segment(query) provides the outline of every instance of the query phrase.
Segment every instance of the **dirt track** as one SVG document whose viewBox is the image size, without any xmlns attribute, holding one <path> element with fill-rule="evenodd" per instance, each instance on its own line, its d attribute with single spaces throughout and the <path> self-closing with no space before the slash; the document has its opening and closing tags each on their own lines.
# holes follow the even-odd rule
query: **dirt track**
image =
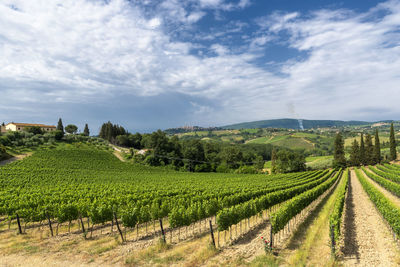
<svg viewBox="0 0 400 267">
<path fill-rule="evenodd" d="M 7 164 L 11 163 L 15 161 L 24 159 L 24 158 L 29 156 L 33 154 L 32 153 L 28 153 L 26 154 L 18 155 L 9 159 L 1 161 L 0 162 L 0 166 L 3 166 Z"/>
<path fill-rule="evenodd" d="M 345 226 L 343 256 L 344 254 L 343 263 L 346 266 L 398 266 L 397 259 L 399 251 L 391 236 L 390 232 L 376 209 L 366 193 L 363 189 L 355 174 L 352 170 L 351 175 L 348 194 Z"/>
<path fill-rule="evenodd" d="M 400 207 L 400 198 L 394 195 L 390 192 L 377 183 L 371 179 L 363 172 L 362 172 L 368 181 L 371 183 L 394 204 Z"/>
</svg>

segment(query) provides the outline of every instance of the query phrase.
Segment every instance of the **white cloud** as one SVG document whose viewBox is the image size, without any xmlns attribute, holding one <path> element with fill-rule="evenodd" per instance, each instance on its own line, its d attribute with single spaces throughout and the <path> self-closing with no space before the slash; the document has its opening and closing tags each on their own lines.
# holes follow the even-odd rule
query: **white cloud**
<svg viewBox="0 0 400 267">
<path fill-rule="evenodd" d="M 0 3 L 0 104 L 15 102 L 23 103 L 56 101 L 61 102 L 92 102 L 118 95 L 150 96 L 168 94 L 182 94 L 190 97 L 203 99 L 202 104 L 191 104 L 202 115 L 197 118 L 203 125 L 257 119 L 285 117 L 292 115 L 286 104 L 293 103 L 299 116 L 311 118 L 340 118 L 355 119 L 367 116 L 364 107 L 385 108 L 380 115 L 400 114 L 398 85 L 400 81 L 400 38 L 398 30 L 400 23 L 400 1 L 393 1 L 380 5 L 367 13 L 356 15 L 344 10 L 321 10 L 305 17 L 298 13 L 276 13 L 259 21 L 262 31 L 247 42 L 247 50 L 241 47 L 239 52 L 232 47 L 215 42 L 209 46 L 215 53 L 199 57 L 192 54 L 192 50 L 200 46 L 196 43 L 177 41 L 167 24 L 173 19 L 188 27 L 202 19 L 206 14 L 201 8 L 187 9 L 187 5 L 175 0 L 163 0 L 162 9 L 147 16 L 141 6 L 122 0 L 101 1 L 77 0 L 31 1 L 5 0 Z M 280 34 L 283 30 L 288 34 L 287 45 L 306 54 L 301 60 L 292 59 L 275 66 L 274 72 L 266 70 L 260 63 L 260 49 L 273 41 L 282 42 Z M 206 8 L 222 9 L 225 1 L 204 0 L 201 4 Z M 219 33 L 213 32 L 208 40 L 214 40 Z M 249 1 L 239 1 L 237 5 L 247 6 Z M 231 30 L 242 30 L 245 26 L 238 25 Z M 182 29 L 177 26 L 176 31 L 182 33 Z"/>
<path fill-rule="evenodd" d="M 355 118 L 359 118 L 365 115 L 357 112 L 365 106 L 374 107 L 385 107 L 387 114 L 368 114 L 375 117 L 392 116 L 392 114 L 400 114 L 400 109 L 397 103 L 400 96 L 398 86 L 400 79 L 398 72 L 400 68 L 400 35 L 398 31 L 400 24 L 400 1 L 392 1 L 388 4 L 382 5 L 364 14 L 356 15 L 345 10 L 338 10 L 334 11 L 324 10 L 316 12 L 309 19 L 303 19 L 293 15 L 285 15 L 275 24 L 271 26 L 272 31 L 286 31 L 290 34 L 289 45 L 294 48 L 308 53 L 307 59 L 287 64 L 283 70 L 288 76 L 286 87 L 290 97 L 304 116 L 312 117 L 317 111 L 320 116 Z M 378 15 L 383 13 L 387 13 L 383 17 Z"/>
</svg>

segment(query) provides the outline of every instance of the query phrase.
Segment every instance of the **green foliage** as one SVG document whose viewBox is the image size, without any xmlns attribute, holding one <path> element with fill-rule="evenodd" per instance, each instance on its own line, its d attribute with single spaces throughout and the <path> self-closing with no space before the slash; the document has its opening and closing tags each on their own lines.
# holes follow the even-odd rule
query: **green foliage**
<svg viewBox="0 0 400 267">
<path fill-rule="evenodd" d="M 265 193 L 256 199 L 251 199 L 245 202 L 235 205 L 236 206 L 227 205 L 228 207 L 219 211 L 217 215 L 218 229 L 222 231 L 244 219 L 251 217 L 262 211 L 291 198 L 322 183 L 328 179 L 332 172 L 323 171 L 325 172 L 318 172 L 310 175 L 300 176 L 291 181 L 287 180 L 279 184 L 275 187 L 270 188 L 266 191 L 261 193 Z"/>
<path fill-rule="evenodd" d="M 350 166 L 359 166 L 361 164 L 360 155 L 360 148 L 358 143 L 356 139 L 354 139 L 351 149 L 350 155 L 350 159 L 349 162 Z"/>
<path fill-rule="evenodd" d="M 76 134 L 76 133 L 78 129 L 78 127 L 76 125 L 70 124 L 65 127 L 65 131 L 70 134 Z"/>
<path fill-rule="evenodd" d="M 0 216 L 14 216 L 17 211 L 25 221 L 42 221 L 46 210 L 52 218 L 57 218 L 60 222 L 77 219 L 81 216 L 90 218 L 94 224 L 104 223 L 112 220 L 113 210 L 119 211 L 117 214 L 126 226 L 147 222 L 168 216 L 174 227 L 187 225 L 194 221 L 216 215 L 219 211 L 254 199 L 254 204 L 247 204 L 250 210 L 258 210 L 263 204 L 265 194 L 310 182 L 308 186 L 315 186 L 310 179 L 317 179 L 327 173 L 319 171 L 266 176 L 254 174 L 241 174 L 197 173 L 177 172 L 165 169 L 121 162 L 108 151 L 98 150 L 92 145 L 85 145 L 81 143 L 67 143 L 54 149 L 40 150 L 26 159 L 0 167 Z M 87 138 L 84 136 L 71 136 L 75 138 Z"/>
<path fill-rule="evenodd" d="M 399 221 L 400 215 L 400 211 L 399 207 L 394 204 L 389 200 L 377 189 L 370 183 L 366 179 L 360 171 L 360 170 L 356 169 L 355 171 L 358 178 L 362 186 L 367 193 L 370 198 L 384 218 L 388 223 L 396 235 L 400 235 L 400 226 Z"/>
<path fill-rule="evenodd" d="M 115 143 L 116 141 L 116 137 L 119 135 L 123 135 L 127 134 L 127 131 L 121 126 L 116 124 L 112 124 L 109 120 L 107 123 L 103 123 L 102 125 L 98 136 L 110 142 Z"/>
<path fill-rule="evenodd" d="M 372 142 L 372 138 L 370 134 L 366 134 L 365 139 L 365 165 L 372 165 L 375 163 L 374 160 L 374 147 Z"/>
<path fill-rule="evenodd" d="M 64 135 L 64 129 L 63 125 L 62 120 L 60 117 L 59 119 L 56 130 L 61 131 Z"/>
<path fill-rule="evenodd" d="M 89 136 L 90 135 L 90 131 L 87 123 L 86 122 L 83 133 L 85 136 Z"/>
<path fill-rule="evenodd" d="M 337 133 L 334 144 L 334 154 L 333 167 L 338 168 L 342 168 L 346 167 L 347 163 L 346 162 L 344 147 L 344 141 L 342 137 L 342 135 L 339 131 L 339 133 Z"/>
<path fill-rule="evenodd" d="M 8 155 L 6 151 L 6 149 L 1 143 L 0 145 L 0 160 L 4 159 L 8 157 Z"/>
<path fill-rule="evenodd" d="M 124 226 L 127 227 L 133 228 L 137 225 L 139 218 L 139 211 L 135 208 L 131 207 L 127 207 L 123 212 L 121 215 L 121 220 Z"/>
<path fill-rule="evenodd" d="M 285 150 L 281 150 L 276 153 L 275 173 L 285 173 L 303 171 L 306 169 L 305 160 L 305 158 L 303 154 L 297 152 L 293 152 Z"/>
<path fill-rule="evenodd" d="M 330 229 L 333 229 L 334 233 L 332 242 L 330 243 L 338 244 L 338 242 L 340 238 L 340 230 L 342 222 L 342 216 L 345 200 L 347 190 L 348 186 L 349 174 L 349 170 L 347 169 L 344 173 L 342 177 L 342 181 L 343 180 L 337 189 L 337 193 L 332 213 L 330 214 L 329 221 Z M 331 238 L 332 240 L 332 235 Z"/>
<path fill-rule="evenodd" d="M 390 160 L 395 160 L 397 159 L 396 142 L 395 138 L 394 129 L 393 123 L 391 124 L 390 133 L 390 141 L 389 139 L 390 147 Z"/>
<path fill-rule="evenodd" d="M 379 136 L 378 129 L 376 129 L 375 134 L 375 138 L 374 155 L 374 163 L 381 163 L 382 156 L 381 155 L 380 141 Z"/>
<path fill-rule="evenodd" d="M 361 133 L 360 142 L 360 162 L 362 165 L 366 165 L 367 160 L 366 155 L 366 153 L 365 146 L 363 133 Z"/>
<path fill-rule="evenodd" d="M 62 140 L 63 136 L 64 138 L 64 134 L 61 130 L 57 130 L 53 132 L 55 140 L 59 140 L 58 141 Z"/>
<path fill-rule="evenodd" d="M 336 182 L 342 171 L 338 171 L 334 176 L 321 184 L 305 192 L 300 194 L 286 202 L 279 210 L 272 214 L 270 219 L 273 231 L 273 233 L 276 233 L 283 229 L 286 224 L 295 216 L 321 195 Z"/>
<path fill-rule="evenodd" d="M 36 135 L 37 134 L 43 134 L 43 133 L 42 129 L 38 126 L 30 126 L 32 127 L 28 127 L 24 129 L 25 131 Z"/>
<path fill-rule="evenodd" d="M 265 128 L 282 128 L 295 129 L 299 129 L 299 121 L 296 119 L 274 119 L 272 120 L 266 120 L 250 122 L 241 123 L 222 127 L 223 129 L 228 129 Z M 355 125 L 365 125 L 369 124 L 368 122 L 358 121 L 347 121 L 325 120 L 302 120 L 304 128 L 306 129 L 322 127 L 337 127 Z"/>
<path fill-rule="evenodd" d="M 370 169 L 375 173 L 369 172 L 366 168 L 362 167 L 362 169 L 367 176 L 395 195 L 400 197 L 400 184 L 399 184 L 395 182 L 400 182 L 400 178 L 396 175 L 395 175 L 388 173 L 383 172 L 377 169 L 372 167 Z"/>
</svg>

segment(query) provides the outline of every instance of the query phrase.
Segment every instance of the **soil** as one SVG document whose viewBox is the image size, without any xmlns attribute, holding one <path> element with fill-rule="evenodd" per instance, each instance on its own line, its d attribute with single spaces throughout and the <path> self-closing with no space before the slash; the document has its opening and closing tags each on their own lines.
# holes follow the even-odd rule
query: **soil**
<svg viewBox="0 0 400 267">
<path fill-rule="evenodd" d="M 343 256 L 343 261 L 344 266 L 398 266 L 398 258 L 399 252 L 389 230 L 366 193 L 363 189 L 353 170 L 349 181 L 349 188 L 346 206 L 346 215 L 344 237 L 344 246 L 342 250 Z"/>
<path fill-rule="evenodd" d="M 24 158 L 29 156 L 33 154 L 31 153 L 26 153 L 28 154 L 24 154 L 18 155 L 6 160 L 0 161 L 0 166 L 3 166 L 7 164 L 11 163 L 15 161 L 24 159 Z"/>
<path fill-rule="evenodd" d="M 362 171 L 362 174 L 363 172 L 365 178 L 377 188 L 381 193 L 385 195 L 385 197 L 389 199 L 392 203 L 400 207 L 400 198 L 396 196 L 374 181 L 370 178 Z"/>
</svg>

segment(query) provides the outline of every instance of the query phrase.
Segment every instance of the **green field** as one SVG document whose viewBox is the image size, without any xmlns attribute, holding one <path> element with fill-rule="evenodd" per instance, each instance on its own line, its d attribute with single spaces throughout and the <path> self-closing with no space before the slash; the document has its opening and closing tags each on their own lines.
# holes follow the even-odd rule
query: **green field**
<svg viewBox="0 0 400 267">
<path fill-rule="evenodd" d="M 300 134 L 299 132 L 300 136 L 296 135 L 283 135 L 267 136 L 254 139 L 248 141 L 247 143 L 252 144 L 250 143 L 259 144 L 270 144 L 291 149 L 302 149 L 309 150 L 314 148 L 314 146 L 312 142 L 307 140 L 301 136 L 301 132 Z M 304 133 L 304 137 L 308 136 Z"/>
<path fill-rule="evenodd" d="M 0 215 L 5 215 L 13 217 L 17 214 L 27 222 L 32 221 L 39 221 L 45 219 L 44 212 L 62 222 L 77 219 L 78 215 L 90 218 L 93 223 L 103 223 L 111 220 L 112 210 L 118 210 L 121 215 L 132 212 L 136 214 L 137 220 L 144 222 L 168 216 L 173 218 L 173 225 L 180 226 L 214 215 L 221 209 L 246 201 L 259 198 L 283 182 L 292 180 L 305 174 L 292 174 L 268 176 L 264 175 L 251 175 L 208 173 L 193 173 L 172 171 L 167 169 L 121 162 L 109 152 L 97 149 L 90 145 L 78 144 L 65 145 L 50 149 L 39 150 L 25 160 L 0 167 Z M 181 218 L 192 218 L 188 221 Z"/>
</svg>

